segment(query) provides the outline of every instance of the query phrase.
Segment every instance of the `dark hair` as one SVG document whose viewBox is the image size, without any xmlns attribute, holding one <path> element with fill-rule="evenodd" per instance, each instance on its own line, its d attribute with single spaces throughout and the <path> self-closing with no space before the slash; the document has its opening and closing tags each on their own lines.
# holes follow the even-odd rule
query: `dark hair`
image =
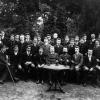
<svg viewBox="0 0 100 100">
<path fill-rule="evenodd" d="M 81 48 L 79 46 L 75 46 L 75 48 Z"/>
<path fill-rule="evenodd" d="M 57 38 L 57 40 L 61 40 L 61 38 Z"/>
</svg>

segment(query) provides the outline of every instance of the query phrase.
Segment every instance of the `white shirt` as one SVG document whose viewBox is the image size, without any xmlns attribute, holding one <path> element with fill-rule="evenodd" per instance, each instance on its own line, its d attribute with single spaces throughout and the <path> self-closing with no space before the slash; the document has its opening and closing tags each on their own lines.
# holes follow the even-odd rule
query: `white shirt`
<svg viewBox="0 0 100 100">
<path fill-rule="evenodd" d="M 91 63 L 91 59 L 93 57 L 88 55 L 89 60 Z"/>
</svg>

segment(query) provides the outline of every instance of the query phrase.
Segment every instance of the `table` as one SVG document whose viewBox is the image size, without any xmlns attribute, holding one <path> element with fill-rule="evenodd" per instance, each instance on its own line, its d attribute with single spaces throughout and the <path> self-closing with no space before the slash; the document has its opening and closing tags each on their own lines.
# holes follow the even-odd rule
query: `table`
<svg viewBox="0 0 100 100">
<path fill-rule="evenodd" d="M 69 69 L 69 66 L 60 65 L 53 64 L 49 65 L 45 65 L 43 68 L 47 69 L 47 70 L 51 71 L 51 75 L 53 71 L 54 75 L 53 77 L 55 77 L 55 81 L 52 82 L 54 83 L 52 83 L 47 91 L 53 91 L 51 90 L 55 91 L 59 91 L 63 93 L 65 93 L 61 87 L 61 86 L 57 78 L 57 73 L 60 71 L 64 71 Z M 52 88 L 54 84 L 55 88 L 53 90 Z M 59 88 L 58 90 L 57 88 L 57 84 Z"/>
</svg>

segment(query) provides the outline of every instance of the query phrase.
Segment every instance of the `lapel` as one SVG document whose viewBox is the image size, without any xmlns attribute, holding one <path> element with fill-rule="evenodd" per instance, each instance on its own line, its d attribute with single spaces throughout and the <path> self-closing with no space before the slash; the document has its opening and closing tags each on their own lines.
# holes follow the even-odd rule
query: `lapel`
<svg viewBox="0 0 100 100">
<path fill-rule="evenodd" d="M 75 60 L 79 59 L 80 55 L 81 54 L 77 54 L 77 56 L 75 53 L 74 58 Z"/>
</svg>

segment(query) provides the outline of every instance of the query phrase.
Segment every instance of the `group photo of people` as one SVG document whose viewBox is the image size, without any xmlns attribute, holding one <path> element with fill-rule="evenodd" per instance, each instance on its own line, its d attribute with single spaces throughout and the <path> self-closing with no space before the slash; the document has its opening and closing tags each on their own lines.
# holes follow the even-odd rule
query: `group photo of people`
<svg viewBox="0 0 100 100">
<path fill-rule="evenodd" d="M 0 100 L 82 100 L 99 100 L 100 96 L 100 27 L 100 0 L 0 0 Z"/>
<path fill-rule="evenodd" d="M 61 39 L 58 35 L 57 33 L 54 33 L 52 37 L 50 34 L 47 34 L 47 36 L 43 38 L 39 36 L 34 36 L 32 40 L 31 37 L 29 33 L 26 33 L 26 35 L 21 34 L 21 35 L 15 34 L 17 35 L 11 34 L 9 41 L 6 41 L 6 39 L 1 33 L 0 38 L 0 65 L 3 66 L 0 70 L 4 73 L 2 73 L 0 83 L 3 84 L 7 79 L 9 74 L 6 67 L 8 65 L 9 68 L 13 77 L 13 78 L 16 82 L 22 80 L 26 81 L 31 80 L 36 82 L 37 84 L 47 82 L 48 84 L 52 84 L 53 78 L 52 74 L 44 69 L 43 66 L 47 65 L 48 66 L 55 65 L 53 66 L 58 66 L 62 65 L 68 69 L 58 74 L 57 75 L 59 80 L 62 85 L 65 84 L 70 83 L 70 82 L 74 84 L 80 84 L 84 86 L 85 86 L 89 83 L 95 87 L 100 85 L 99 80 L 100 82 L 100 52 L 100 35 L 98 35 L 97 39 L 94 33 L 91 34 L 89 41 L 87 35 L 85 34 L 81 37 L 80 37 L 77 35 L 71 39 L 67 34 L 64 39 Z"/>
</svg>

